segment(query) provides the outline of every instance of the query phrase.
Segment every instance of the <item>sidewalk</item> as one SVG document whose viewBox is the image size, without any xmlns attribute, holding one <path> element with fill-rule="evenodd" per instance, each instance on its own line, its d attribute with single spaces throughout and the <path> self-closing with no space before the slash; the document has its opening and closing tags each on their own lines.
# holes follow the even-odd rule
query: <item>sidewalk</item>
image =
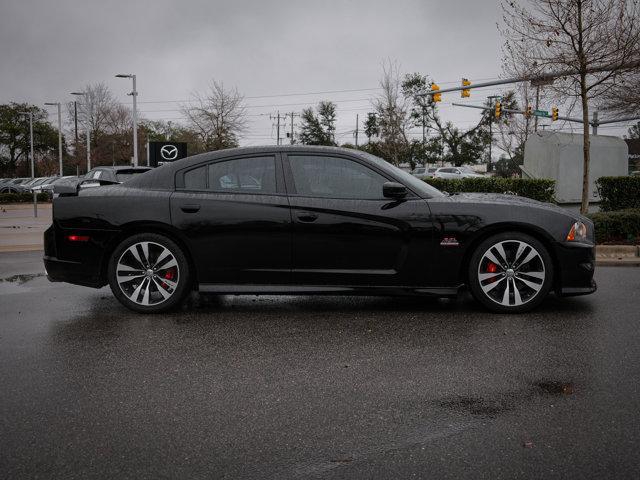
<svg viewBox="0 0 640 480">
<path fill-rule="evenodd" d="M 34 219 L 32 203 L 20 204 L 0 205 L 0 252 L 39 251 L 43 250 L 43 232 L 51 225 L 52 207 L 51 203 L 38 203 L 38 217 Z M 599 245 L 596 249 L 596 265 L 601 266 L 640 266 L 640 246 L 610 245 Z"/>
<path fill-rule="evenodd" d="M 38 203 L 38 217 L 34 218 L 33 203 L 25 203 L 23 204 L 14 204 L 0 205 L 0 252 L 38 251 L 43 250 L 43 233 L 50 226 L 52 215 L 52 207 L 51 203 Z"/>
</svg>

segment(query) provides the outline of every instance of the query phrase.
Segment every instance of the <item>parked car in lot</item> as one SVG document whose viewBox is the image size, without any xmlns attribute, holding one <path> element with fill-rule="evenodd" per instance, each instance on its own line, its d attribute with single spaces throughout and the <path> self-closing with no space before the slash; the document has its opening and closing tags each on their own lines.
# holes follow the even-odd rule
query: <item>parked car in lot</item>
<svg viewBox="0 0 640 480">
<path fill-rule="evenodd" d="M 483 177 L 483 175 L 477 173 L 468 167 L 464 166 L 460 167 L 442 167 L 437 169 L 434 174 L 435 178 L 453 179 L 468 178 L 472 178 Z"/>
<path fill-rule="evenodd" d="M 464 285 L 482 305 L 496 312 L 521 312 L 536 307 L 552 289 L 559 295 L 580 295 L 594 292 L 594 227 L 590 219 L 556 206 L 512 195 L 484 194 L 445 195 L 428 184 L 374 156 L 356 150 L 325 147 L 289 146 L 228 149 L 181 159 L 117 185 L 79 190 L 76 195 L 54 198 L 53 224 L 44 234 L 44 261 L 49 279 L 94 287 L 109 286 L 122 305 L 139 312 L 160 312 L 177 306 L 190 290 L 228 294 L 338 294 L 455 296 Z"/>
<path fill-rule="evenodd" d="M 416 167 L 412 172 L 411 170 L 411 174 L 419 178 L 432 178 L 435 173 L 437 169 L 436 167 Z"/>
<path fill-rule="evenodd" d="M 31 180 L 30 178 L 12 178 L 0 185 L 0 193 L 20 193 L 20 185 L 21 185 Z"/>
<path fill-rule="evenodd" d="M 151 170 L 151 167 L 112 166 L 100 166 L 88 171 L 84 178 L 86 180 L 97 180 L 115 183 L 122 183 L 132 178 L 137 175 Z"/>
<path fill-rule="evenodd" d="M 74 176 L 64 176 L 62 177 L 52 177 L 54 178 L 44 183 L 38 188 L 44 193 L 48 193 L 53 195 L 54 190 L 54 186 L 63 184 L 74 185 L 78 183 L 80 177 Z"/>
<path fill-rule="evenodd" d="M 51 181 L 57 177 L 39 177 L 23 184 L 19 185 L 19 193 L 39 193 L 41 190 L 41 186 L 46 183 Z"/>
</svg>

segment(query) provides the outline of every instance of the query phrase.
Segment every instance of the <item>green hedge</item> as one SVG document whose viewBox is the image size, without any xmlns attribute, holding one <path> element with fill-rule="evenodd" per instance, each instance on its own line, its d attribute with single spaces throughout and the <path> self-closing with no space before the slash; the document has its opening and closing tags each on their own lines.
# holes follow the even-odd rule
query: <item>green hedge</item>
<svg viewBox="0 0 640 480">
<path fill-rule="evenodd" d="M 33 193 L 0 193 L 0 204 L 21 203 L 27 203 L 33 201 Z M 46 202 L 50 201 L 50 195 L 47 193 L 37 193 L 37 200 L 40 202 Z"/>
<path fill-rule="evenodd" d="M 546 179 L 527 179 L 491 177 L 474 177 L 476 178 L 452 179 L 429 178 L 424 180 L 439 190 L 451 193 L 471 192 L 490 193 L 510 193 L 544 202 L 554 202 L 555 181 Z"/>
<path fill-rule="evenodd" d="M 594 222 L 595 230 L 596 243 L 640 243 L 640 209 L 627 209 L 627 210 L 600 212 L 589 214 L 588 217 Z"/>
<path fill-rule="evenodd" d="M 600 206 L 601 210 L 606 211 L 615 211 L 629 209 L 640 209 L 640 176 L 621 176 L 619 177 L 602 177 L 596 180 L 596 184 L 599 195 L 601 199 Z"/>
</svg>

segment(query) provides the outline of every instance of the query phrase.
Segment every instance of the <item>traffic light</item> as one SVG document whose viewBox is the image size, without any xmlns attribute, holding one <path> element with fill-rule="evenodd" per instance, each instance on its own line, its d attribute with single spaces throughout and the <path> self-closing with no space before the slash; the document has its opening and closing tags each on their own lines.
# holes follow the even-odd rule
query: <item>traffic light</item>
<svg viewBox="0 0 640 480">
<path fill-rule="evenodd" d="M 464 98 L 470 97 L 470 89 L 463 89 L 461 92 L 461 97 Z M 471 83 L 468 79 L 464 78 L 462 80 L 462 87 L 467 87 L 471 85 Z"/>
<path fill-rule="evenodd" d="M 441 100 L 441 94 L 439 93 L 434 93 L 432 96 L 432 101 L 435 102 L 440 102 Z M 437 84 L 433 83 L 431 86 L 431 90 L 432 92 L 441 90 L 440 89 L 440 88 Z"/>
<path fill-rule="evenodd" d="M 495 104 L 495 117 L 496 119 L 500 118 L 501 114 L 501 102 L 497 101 Z"/>
<path fill-rule="evenodd" d="M 554 121 L 558 120 L 559 114 L 558 108 L 554 106 L 553 108 L 552 106 L 552 121 Z"/>
<path fill-rule="evenodd" d="M 530 118 L 532 116 L 533 110 L 532 106 L 528 105 L 527 106 L 525 112 L 525 116 L 526 118 Z"/>
</svg>

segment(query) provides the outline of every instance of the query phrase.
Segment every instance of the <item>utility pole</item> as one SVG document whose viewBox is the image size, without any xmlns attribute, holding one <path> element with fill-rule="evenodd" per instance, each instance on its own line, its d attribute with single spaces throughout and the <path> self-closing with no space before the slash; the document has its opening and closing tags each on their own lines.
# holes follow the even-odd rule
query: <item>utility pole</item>
<svg viewBox="0 0 640 480">
<path fill-rule="evenodd" d="M 277 114 L 277 115 L 278 116 L 274 117 L 271 115 L 270 114 L 270 119 L 273 120 L 274 118 L 277 119 L 277 145 L 280 145 L 280 121 L 281 117 L 278 109 Z"/>
<path fill-rule="evenodd" d="M 356 150 L 358 147 L 358 143 L 359 125 L 359 114 L 357 114 L 356 117 L 356 121 L 355 138 L 355 142 Z"/>
<path fill-rule="evenodd" d="M 292 145 L 295 143 L 294 138 L 294 118 L 299 115 L 292 111 L 289 115 L 290 115 L 291 120 L 290 129 L 290 144 Z"/>
<path fill-rule="evenodd" d="M 277 115 L 277 145 L 280 145 L 280 115 L 278 110 Z"/>
</svg>

